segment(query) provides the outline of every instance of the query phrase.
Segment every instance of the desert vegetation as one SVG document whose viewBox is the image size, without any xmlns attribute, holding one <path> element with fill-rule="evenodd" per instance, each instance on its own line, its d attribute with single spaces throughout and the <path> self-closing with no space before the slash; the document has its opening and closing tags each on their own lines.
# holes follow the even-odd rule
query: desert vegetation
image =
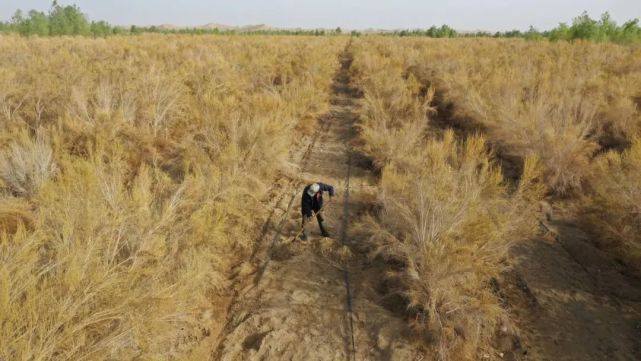
<svg viewBox="0 0 641 361">
<path fill-rule="evenodd" d="M 392 273 L 411 310 L 417 314 L 415 326 L 424 331 L 441 360 L 476 359 L 480 356 L 499 357 L 490 345 L 497 334 L 512 329 L 493 290 L 493 280 L 509 265 L 504 260 L 510 245 L 536 235 L 537 205 L 542 198 L 573 214 L 586 229 L 591 229 L 599 246 L 617 255 L 634 268 L 641 264 L 639 253 L 638 177 L 639 167 L 639 79 L 641 75 L 640 50 L 607 44 L 530 42 L 521 40 L 435 40 L 374 38 L 357 42 L 353 74 L 365 96 L 361 102 L 360 147 L 381 171 L 379 202 L 382 210 L 365 221 L 371 233 L 373 255 L 402 263 L 402 271 Z M 503 171 L 507 164 L 518 169 L 516 175 Z"/>
<path fill-rule="evenodd" d="M 511 244 L 532 234 L 536 224 L 530 208 L 542 195 L 543 188 L 539 181 L 540 169 L 537 156 L 527 157 L 524 173 L 516 190 L 509 192 L 499 168 L 488 154 L 486 140 L 481 134 L 458 140 L 451 129 L 438 136 L 429 136 L 427 113 L 432 114 L 433 89 L 423 89 L 419 81 L 412 75 L 407 76 L 404 58 L 392 56 L 396 49 L 387 49 L 381 44 L 361 43 L 355 52 L 355 75 L 364 94 L 360 127 L 361 149 L 373 158 L 381 173 L 379 201 L 382 209 L 379 215 L 365 219 L 365 228 L 370 229 L 373 255 L 404 264 L 402 271 L 393 273 L 392 277 L 400 282 L 397 291 L 404 295 L 410 309 L 417 314 L 414 326 L 430 340 L 439 360 L 477 359 L 479 355 L 497 355 L 490 346 L 497 332 L 506 332 L 512 327 L 490 286 L 490 279 L 497 277 L 506 265 L 504 261 Z"/>
<path fill-rule="evenodd" d="M 635 101 L 638 90 L 633 84 L 639 75 L 638 66 L 639 50 L 609 45 L 557 43 L 553 44 L 518 41 L 512 42 L 488 41 L 451 42 L 434 46 L 425 46 L 408 53 L 407 61 L 416 64 L 409 71 L 426 84 L 433 85 L 442 96 L 442 101 L 454 104 L 454 116 L 463 124 L 480 126 L 507 156 L 537 154 L 544 165 L 546 182 L 551 193 L 564 194 L 581 190 L 590 159 L 602 149 L 625 147 L 637 133 L 639 113 Z M 529 56 L 515 56 L 524 53 Z"/>
<path fill-rule="evenodd" d="M 591 236 L 590 240 L 631 271 L 641 271 L 641 49 L 633 45 L 641 36 L 636 20 L 617 26 L 606 13 L 597 21 L 585 14 L 548 32 L 460 34 L 448 27 L 348 38 L 339 29 L 274 33 L 303 37 L 262 36 L 270 31 L 245 32 L 254 36 L 229 36 L 217 30 L 138 28 L 125 29 L 90 20 L 77 7 L 54 4 L 49 12 L 17 13 L 12 21 L 0 24 L 0 41 L 0 360 L 200 359 L 210 352 L 192 353 L 213 326 L 224 322 L 220 313 L 229 297 L 231 269 L 244 267 L 269 209 L 264 209 L 271 185 L 290 168 L 291 152 L 318 129 L 317 116 L 324 114 L 335 122 L 352 122 L 352 110 L 358 113 L 356 148 L 373 162 L 376 203 L 367 198 L 359 228 L 370 256 L 389 265 L 390 292 L 401 295 L 405 317 L 420 337 L 418 342 L 439 360 L 501 359 L 498 338 L 520 333 L 504 306 L 498 280 L 511 268 L 510 248 L 539 234 L 546 219 L 542 206 L 548 204 Z M 251 334 L 238 348 L 255 351 L 265 334 Z M 332 141 L 352 139 L 335 128 Z M 338 145 L 325 143 L 325 151 L 339 149 Z M 339 53 L 345 63 L 339 72 Z"/>
<path fill-rule="evenodd" d="M 610 151 L 596 158 L 590 166 L 587 178 L 592 190 L 582 197 L 577 207 L 583 225 L 598 235 L 597 241 L 599 246 L 605 249 L 613 251 L 619 259 L 639 272 L 641 271 L 641 218 L 639 210 L 639 195 L 641 191 L 641 186 L 638 178 L 641 173 L 641 145 L 636 137 L 631 146 L 623 152 Z"/>
<path fill-rule="evenodd" d="M 229 290 L 229 267 L 246 258 L 263 212 L 259 205 L 274 177 L 282 170 L 290 147 L 314 130 L 315 116 L 325 110 L 331 79 L 338 64 L 336 55 L 345 44 L 338 38 L 253 38 L 157 36 L 95 40 L 84 38 L 28 38 L 4 35 L 0 40 L 0 342 L 1 360 L 183 359 L 219 317 L 211 305 Z"/>
<path fill-rule="evenodd" d="M 612 229 L 638 229 L 631 220 L 639 217 L 629 208 L 621 213 L 614 200 L 629 196 L 630 189 L 621 188 L 627 183 L 638 184 L 631 170 L 635 157 L 635 145 L 639 136 L 641 116 L 639 105 L 641 90 L 637 85 L 641 76 L 641 52 L 637 49 L 610 44 L 578 43 L 557 43 L 514 41 L 502 42 L 462 41 L 445 43 L 434 46 L 413 44 L 407 52 L 406 64 L 409 72 L 421 80 L 422 85 L 435 87 L 442 108 L 450 106 L 452 114 L 450 121 L 460 127 L 474 128 L 484 133 L 502 158 L 521 161 L 531 155 L 538 157 L 542 165 L 543 178 L 550 199 L 567 199 L 565 207 L 572 208 L 579 219 L 586 212 L 600 215 L 602 221 L 588 222 L 603 244 L 630 259 L 630 254 L 620 249 L 634 249 L 639 240 Z M 613 180 L 622 173 L 628 175 L 623 179 Z M 607 186 L 614 180 L 620 187 Z M 605 214 L 618 214 L 613 219 Z M 635 267 L 639 262 L 638 258 L 631 265 Z"/>
</svg>

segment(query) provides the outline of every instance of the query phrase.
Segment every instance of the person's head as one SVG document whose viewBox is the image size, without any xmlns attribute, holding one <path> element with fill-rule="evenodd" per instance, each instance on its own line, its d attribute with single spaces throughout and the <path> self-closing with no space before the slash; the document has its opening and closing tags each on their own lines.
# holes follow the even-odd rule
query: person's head
<svg viewBox="0 0 641 361">
<path fill-rule="evenodd" d="M 313 197 L 314 195 L 320 191 L 320 186 L 318 183 L 314 183 L 310 185 L 307 192 L 309 196 Z"/>
</svg>

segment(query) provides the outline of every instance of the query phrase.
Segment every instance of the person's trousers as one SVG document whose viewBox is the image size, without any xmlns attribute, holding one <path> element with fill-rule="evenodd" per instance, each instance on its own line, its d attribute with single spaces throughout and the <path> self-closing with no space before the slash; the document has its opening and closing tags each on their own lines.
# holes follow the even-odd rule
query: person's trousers
<svg viewBox="0 0 641 361">
<path fill-rule="evenodd" d="M 322 215 L 323 214 L 317 213 L 316 218 L 318 222 L 320 230 L 322 235 L 325 236 L 328 234 L 324 226 L 324 219 Z M 310 218 L 309 216 L 305 215 L 303 215 L 302 222 L 302 238 L 305 239 L 307 238 L 307 232 L 306 227 L 309 222 Z"/>
</svg>

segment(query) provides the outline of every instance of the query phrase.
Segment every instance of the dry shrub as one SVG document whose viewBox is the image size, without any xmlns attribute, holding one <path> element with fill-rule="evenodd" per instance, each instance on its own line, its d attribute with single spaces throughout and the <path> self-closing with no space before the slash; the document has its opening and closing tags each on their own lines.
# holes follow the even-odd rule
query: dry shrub
<svg viewBox="0 0 641 361">
<path fill-rule="evenodd" d="M 638 187 L 638 140 L 641 133 L 641 50 L 637 47 L 581 42 L 560 42 L 483 39 L 460 39 L 452 40 L 363 38 L 359 45 L 364 59 L 354 62 L 361 68 L 357 73 L 363 86 L 369 87 L 370 94 L 384 94 L 368 76 L 384 69 L 395 76 L 401 68 L 415 76 L 424 87 L 435 87 L 440 108 L 448 107 L 452 116 L 442 120 L 459 129 L 481 129 L 494 149 L 505 159 L 523 159 L 535 155 L 542 165 L 542 176 L 552 200 L 569 196 L 563 207 L 578 212 L 579 223 L 594 233 L 594 240 L 631 266 L 639 269 Z M 367 134 L 369 144 L 377 144 L 378 150 L 386 154 L 384 143 Z M 413 144 L 412 138 L 398 133 L 399 143 Z M 369 151 L 370 155 L 383 159 L 392 158 Z M 407 122 L 406 127 L 414 121 L 410 118 L 399 117 Z M 374 113 L 381 113 L 385 107 L 379 105 Z M 386 116 L 395 116 L 391 110 Z M 380 64 L 393 64 L 385 68 Z M 402 153 L 412 153 L 405 149 Z"/>
<path fill-rule="evenodd" d="M 508 195 L 501 172 L 489 161 L 484 140 L 479 137 L 472 137 L 460 144 L 455 143 L 452 131 L 448 131 L 442 141 L 432 140 L 417 148 L 400 169 L 391 164 L 383 170 L 380 201 L 384 209 L 375 220 L 371 219 L 373 230 L 371 239 L 378 247 L 377 252 L 386 257 L 401 261 L 405 266 L 402 272 L 396 274 L 411 308 L 427 315 L 426 324 L 416 325 L 434 337 L 434 346 L 440 360 L 476 360 L 481 354 L 490 353 L 490 344 L 500 326 L 508 325 L 507 316 L 490 286 L 489 281 L 505 269 L 507 252 L 513 242 L 530 236 L 535 229 L 536 222 L 528 206 L 541 195 L 541 189 L 535 181 L 538 176 L 536 160 L 528 159 L 518 192 Z"/>
<path fill-rule="evenodd" d="M 599 148 L 593 134 L 596 127 L 597 104 L 586 100 L 585 91 L 592 86 L 593 69 L 582 69 L 575 63 L 559 63 L 547 54 L 539 55 L 535 49 L 532 53 L 540 59 L 523 56 L 507 58 L 496 55 L 476 64 L 477 55 L 451 73 L 442 75 L 446 96 L 454 102 L 461 117 L 468 117 L 480 122 L 485 128 L 487 133 L 506 151 L 522 157 L 531 154 L 536 154 L 545 166 L 545 179 L 549 189 L 558 194 L 564 194 L 581 189 L 585 169 L 591 156 Z M 579 75 L 579 71 L 585 72 L 588 76 Z"/>
<path fill-rule="evenodd" d="M 434 87 L 444 102 L 454 104 L 454 121 L 474 124 L 483 129 L 492 145 L 499 148 L 505 156 L 523 158 L 533 154 L 539 157 L 545 171 L 545 180 L 550 192 L 559 195 L 573 195 L 583 191 L 588 165 L 595 153 L 601 149 L 624 149 L 639 132 L 639 111 L 635 101 L 639 94 L 638 84 L 641 80 L 641 53 L 639 49 L 609 44 L 596 44 L 585 42 L 565 43 L 536 42 L 521 40 L 473 39 L 401 39 L 369 38 L 363 41 L 366 47 L 375 49 L 385 61 L 397 64 L 416 77 L 421 84 Z M 373 68 L 368 62 L 362 61 L 363 69 Z"/>
<path fill-rule="evenodd" d="M 303 135 L 308 136 L 309 136 L 313 135 L 319 125 L 317 120 L 316 117 L 313 117 L 309 116 L 311 117 L 306 117 L 301 119 L 301 121 L 297 124 L 296 129 L 296 131 Z"/>
<path fill-rule="evenodd" d="M 330 84 L 338 65 L 335 55 L 344 45 L 344 39 L 332 38 L 185 36 L 148 36 L 101 39 L 0 37 L 0 89 L 8 90 L 0 95 L 0 182 L 0 323 L 0 360 L 187 359 L 213 323 L 221 322 L 226 315 L 214 312 L 213 305 L 228 295 L 230 268 L 248 256 L 263 214 L 258 203 L 285 164 L 289 150 L 301 140 L 295 129 L 301 119 L 310 119 L 326 109 Z"/>
<path fill-rule="evenodd" d="M 12 142 L 0 155 L 0 179 L 3 183 L 5 188 L 15 195 L 28 197 L 32 195 L 52 176 L 56 169 L 56 166 L 53 159 L 53 151 L 46 136 L 43 131 L 39 131 L 35 139 L 24 134 L 16 134 L 17 141 Z"/>
<path fill-rule="evenodd" d="M 383 49 L 373 49 L 362 45 L 357 47 L 354 63 L 357 80 L 365 94 L 361 110 L 360 136 L 363 149 L 382 167 L 380 201 L 382 212 L 366 218 L 364 228 L 368 230 L 376 254 L 402 264 L 402 270 L 392 273 L 413 312 L 426 315 L 424 323 L 418 318 L 414 326 L 427 335 L 438 360 L 476 360 L 487 354 L 498 359 L 498 352 L 494 352 L 491 345 L 499 329 L 510 326 L 507 316 L 490 284 L 507 266 L 505 259 L 512 243 L 527 238 L 535 232 L 537 223 L 530 206 L 543 196 L 544 188 L 540 181 L 542 171 L 537 156 L 526 157 L 523 176 L 517 188 L 508 192 L 502 173 L 492 161 L 485 138 L 473 136 L 458 142 L 451 130 L 446 131 L 440 140 L 427 138 L 426 131 L 433 91 L 416 86 L 416 80 L 410 76 L 403 77 L 402 62 L 390 60 Z"/>
<path fill-rule="evenodd" d="M 414 76 L 410 75 L 403 79 L 403 67 L 389 58 L 385 58 L 379 54 L 366 52 L 361 52 L 355 57 L 353 70 L 355 77 L 365 91 L 360 110 L 362 117 L 358 126 L 360 130 L 360 140 L 362 151 L 373 159 L 375 164 L 379 169 L 390 163 L 399 163 L 412 153 L 424 137 L 427 123 L 425 114 L 433 109 L 429 106 L 434 96 L 432 88 L 422 93 L 420 85 Z"/>
<path fill-rule="evenodd" d="M 584 197 L 580 206 L 581 218 L 582 223 L 600 236 L 598 241 L 602 247 L 613 251 L 628 264 L 641 271 L 641 182 L 639 178 L 641 174 L 641 140 L 636 139 L 628 150 L 622 153 L 611 151 L 597 158 L 592 165 L 589 178 L 592 191 L 588 197 Z"/>
<path fill-rule="evenodd" d="M 15 234 L 22 227 L 32 228 L 33 224 L 32 207 L 28 202 L 20 198 L 6 197 L 8 198 L 0 198 L 0 234 Z"/>
<path fill-rule="evenodd" d="M 412 153 L 424 137 L 426 123 L 424 119 L 417 118 L 411 119 L 397 127 L 391 125 L 387 122 L 383 122 L 372 124 L 368 124 L 364 123 L 359 125 L 363 152 L 374 159 L 374 163 L 379 169 L 390 163 L 401 163 Z M 366 95 L 363 108 L 366 109 L 372 106 L 373 100 Z"/>
<path fill-rule="evenodd" d="M 146 168 L 140 170 L 129 190 L 123 184 L 123 164 L 102 164 L 102 153 L 90 161 L 70 160 L 61 164 L 65 170 L 57 181 L 47 184 L 38 194 L 35 201 L 39 206 L 33 232 L 22 232 L 10 239 L 3 240 L 3 273 L 9 274 L 3 285 L 8 298 L 3 319 L 2 338 L 12 341 L 3 345 L 23 359 L 92 359 L 107 354 L 119 359 L 128 359 L 141 354 L 157 357 L 176 354 L 175 327 L 195 327 L 197 319 L 194 306 L 204 303 L 198 285 L 210 282 L 223 288 L 225 278 L 198 254 L 212 254 L 205 248 L 190 247 L 189 208 L 181 188 L 166 196 L 158 196 L 165 183 L 162 173 Z"/>
</svg>

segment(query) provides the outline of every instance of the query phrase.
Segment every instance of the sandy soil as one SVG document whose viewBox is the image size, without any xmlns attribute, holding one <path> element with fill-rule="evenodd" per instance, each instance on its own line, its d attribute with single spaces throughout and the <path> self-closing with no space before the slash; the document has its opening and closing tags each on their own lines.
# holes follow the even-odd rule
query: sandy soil
<svg viewBox="0 0 641 361">
<path fill-rule="evenodd" d="M 284 183 L 280 193 L 287 195 L 279 199 L 260 239 L 252 260 L 238 267 L 236 294 L 232 301 L 225 327 L 221 331 L 211 356 L 212 360 L 411 360 L 424 358 L 423 354 L 413 346 L 406 320 L 388 304 L 380 291 L 383 269 L 367 259 L 350 227 L 352 220 L 372 206 L 375 195 L 376 178 L 369 170 L 367 161 L 351 150 L 350 144 L 354 136 L 353 125 L 357 118 L 355 90 L 350 87 L 349 69 L 352 60 L 346 52 L 341 58 L 342 66 L 335 78 L 333 87 L 330 112 L 319 119 L 319 132 L 300 162 L 297 176 Z M 336 186 L 338 194 L 324 211 L 332 238 L 321 238 L 315 221 L 309 228 L 311 235 L 309 242 L 292 241 L 298 232 L 300 221 L 300 194 L 305 184 L 313 181 L 321 181 Z"/>
<path fill-rule="evenodd" d="M 505 293 L 508 307 L 522 332 L 522 352 L 517 359 L 530 360 L 583 360 L 587 361 L 616 360 L 641 360 L 641 280 L 626 273 L 626 268 L 595 247 L 588 236 L 566 219 L 557 219 L 544 222 L 543 228 L 549 231 L 544 237 L 521 244 L 512 250 L 514 269 L 506 278 Z"/>
</svg>

